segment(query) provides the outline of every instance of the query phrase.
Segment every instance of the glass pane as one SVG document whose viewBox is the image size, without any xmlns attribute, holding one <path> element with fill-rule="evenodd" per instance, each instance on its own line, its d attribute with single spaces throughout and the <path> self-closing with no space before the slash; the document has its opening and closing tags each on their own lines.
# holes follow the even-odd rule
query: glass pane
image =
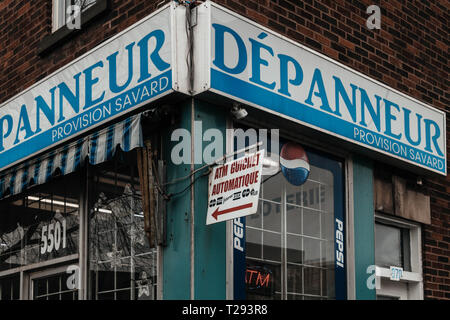
<svg viewBox="0 0 450 320">
<path fill-rule="evenodd" d="M 45 279 L 36 279 L 38 280 L 34 280 L 34 291 L 35 289 L 34 295 L 35 297 L 40 296 L 42 296 L 47 294 L 47 280 Z"/>
<path fill-rule="evenodd" d="M 279 232 L 281 231 L 281 204 L 279 203 L 267 202 L 269 201 L 263 201 L 262 205 L 263 205 L 263 229 Z"/>
<path fill-rule="evenodd" d="M 262 231 L 252 229 L 248 228 L 246 231 L 246 253 L 248 257 L 257 258 L 262 258 Z"/>
<path fill-rule="evenodd" d="M 331 213 L 322 211 L 321 214 L 321 238 L 323 239 L 334 240 L 334 223 L 335 223 L 333 214 Z"/>
<path fill-rule="evenodd" d="M 411 271 L 411 256 L 410 235 L 410 230 L 408 229 L 403 229 L 401 230 L 402 234 L 402 253 L 403 269 L 406 271 Z"/>
<path fill-rule="evenodd" d="M 268 299 L 273 300 L 280 299 L 281 287 L 281 265 L 276 263 L 272 263 L 257 261 L 251 259 L 247 259 L 246 272 L 245 278 L 247 297 L 249 299 L 257 299 L 264 300 Z"/>
<path fill-rule="evenodd" d="M 313 237 L 320 238 L 321 234 L 321 215 L 320 211 L 312 210 L 308 209 L 304 209 L 303 212 L 303 234 L 309 236 Z"/>
<path fill-rule="evenodd" d="M 18 300 L 20 297 L 20 280 L 19 276 L 18 276 L 11 279 L 13 292 L 12 295 L 12 299 L 14 300 Z"/>
<path fill-rule="evenodd" d="M 98 291 L 100 292 L 112 290 L 114 289 L 114 272 L 112 271 L 105 271 L 101 270 L 102 265 L 104 268 L 104 264 L 99 264 L 99 268 L 96 273 L 97 277 L 97 281 Z"/>
<path fill-rule="evenodd" d="M 77 253 L 78 249 L 78 240 L 79 218 L 80 177 L 78 173 L 64 176 L 64 179 L 56 179 L 49 183 L 30 189 L 29 194 L 23 193 L 21 197 L 15 200 L 5 200 L 0 203 L 0 251 L 0 271 L 54 259 Z"/>
<path fill-rule="evenodd" d="M 52 294 L 47 296 L 47 300 L 60 300 L 60 298 L 59 294 Z"/>
<path fill-rule="evenodd" d="M 302 230 L 302 208 L 297 206 L 287 205 L 286 209 L 287 209 L 286 217 L 287 221 L 287 231 L 288 233 L 301 234 Z"/>
<path fill-rule="evenodd" d="M 81 10 L 84 11 L 88 9 L 90 7 L 95 4 L 96 0 L 73 0 L 73 4 L 81 6 Z M 69 6 L 71 2 L 66 0 L 66 5 Z"/>
<path fill-rule="evenodd" d="M 395 266 L 403 266 L 402 256 L 401 235 L 401 229 L 391 226 L 375 223 L 375 261 L 378 266 L 386 267 Z"/>
<path fill-rule="evenodd" d="M 115 296 L 114 292 L 107 292 L 109 293 L 104 293 L 98 294 L 98 300 L 115 300 Z"/>
<path fill-rule="evenodd" d="M 335 246 L 334 241 L 321 241 L 321 258 L 322 267 L 333 269 L 335 263 L 334 259 L 335 253 Z"/>
<path fill-rule="evenodd" d="M 287 289 L 288 293 L 302 293 L 303 291 L 303 268 L 299 266 L 290 264 L 288 264 L 287 267 Z"/>
<path fill-rule="evenodd" d="M 320 209 L 320 199 L 321 201 L 320 192 L 320 185 L 317 181 L 312 181 L 308 179 L 305 184 L 302 185 L 302 204 L 304 207 L 311 208 Z"/>
<path fill-rule="evenodd" d="M 303 238 L 304 252 L 304 256 L 305 258 L 304 263 L 308 265 L 320 266 L 321 258 L 320 244 L 320 240 L 319 240 L 306 237 Z"/>
<path fill-rule="evenodd" d="M 138 257 L 135 261 L 135 272 L 131 275 L 133 276 L 132 283 L 134 290 L 134 295 L 135 299 L 141 300 L 145 300 L 156 299 L 156 295 L 157 267 L 157 260 L 155 254 L 149 254 Z"/>
<path fill-rule="evenodd" d="M 267 232 L 263 232 L 263 259 L 268 260 L 277 261 L 281 261 L 281 235 L 277 233 Z"/>
<path fill-rule="evenodd" d="M 157 257 L 155 248 L 150 248 L 144 229 L 144 216 L 139 174 L 137 168 L 137 152 L 130 152 L 125 154 L 120 152 L 115 160 L 95 167 L 93 213 L 90 220 L 90 241 L 89 246 L 92 290 L 91 295 L 92 299 L 155 299 Z"/>
<path fill-rule="evenodd" d="M 75 292 L 66 292 L 61 294 L 61 300 L 75 300 Z"/>
<path fill-rule="evenodd" d="M 291 185 L 290 183 L 285 183 L 286 187 L 286 203 L 289 204 L 293 204 L 298 206 L 302 206 L 302 188 L 298 186 Z"/>
<path fill-rule="evenodd" d="M 251 215 L 245 217 L 247 226 L 257 228 L 261 228 L 262 226 L 262 214 L 264 206 L 264 202 L 260 200 L 258 204 L 258 208 L 257 212 Z"/>
<path fill-rule="evenodd" d="M 265 200 L 271 201 L 272 202 L 281 203 L 281 191 L 282 191 L 280 187 L 284 182 L 284 178 L 282 174 L 280 173 L 270 178 L 267 182 L 262 185 L 263 186 L 262 190 L 262 198 Z M 276 208 L 276 209 L 279 214 L 280 211 L 280 207 Z M 270 176 L 264 176 L 264 179 L 266 179 Z"/>
<path fill-rule="evenodd" d="M 79 289 L 68 288 L 67 281 L 70 276 L 69 274 L 64 272 L 45 277 L 33 279 L 33 300 L 76 300 L 78 297 L 77 293 Z"/>
<path fill-rule="evenodd" d="M 307 294 L 316 295 L 320 295 L 321 293 L 321 273 L 322 273 L 320 268 L 309 267 L 305 267 L 304 270 L 304 293 Z"/>
<path fill-rule="evenodd" d="M 60 285 L 60 277 L 50 277 L 48 280 L 48 293 L 56 293 L 60 291 L 61 290 Z"/>
<path fill-rule="evenodd" d="M 131 286 L 131 275 L 130 271 L 126 270 L 129 268 L 122 268 L 125 270 L 121 271 L 117 271 L 116 274 L 116 287 L 117 289 L 126 288 L 130 288 Z"/>
<path fill-rule="evenodd" d="M 299 264 L 303 263 L 303 258 L 302 241 L 302 237 L 288 234 L 287 237 L 287 262 L 295 263 Z"/>
<path fill-rule="evenodd" d="M 323 212 L 334 213 L 334 193 L 333 174 L 329 171 L 321 169 L 321 173 L 320 190 L 320 210 Z"/>
<path fill-rule="evenodd" d="M 0 300 L 15 300 L 19 299 L 20 295 L 20 279 L 19 275 L 16 275 L 11 277 L 11 276 L 0 279 Z"/>
<path fill-rule="evenodd" d="M 131 292 L 130 289 L 126 289 L 128 290 L 120 290 L 116 292 L 116 300 L 130 300 L 131 296 Z"/>
<path fill-rule="evenodd" d="M 335 296 L 335 274 L 333 268 L 328 268 L 330 269 L 322 270 L 322 295 L 327 297 L 330 298 L 334 298 Z"/>
</svg>

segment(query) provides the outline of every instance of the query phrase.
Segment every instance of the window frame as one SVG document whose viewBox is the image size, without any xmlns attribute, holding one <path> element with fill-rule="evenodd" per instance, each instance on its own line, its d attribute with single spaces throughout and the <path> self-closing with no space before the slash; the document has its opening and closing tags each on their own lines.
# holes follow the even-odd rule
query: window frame
<svg viewBox="0 0 450 320">
<path fill-rule="evenodd" d="M 395 265 L 396 267 L 402 267 L 404 271 L 411 271 L 411 262 L 410 251 L 411 247 L 410 240 L 410 229 L 391 224 L 387 224 L 379 220 L 376 220 L 375 225 L 375 249 L 376 249 L 377 233 L 377 226 L 383 226 L 383 227 L 397 230 L 399 232 L 400 240 L 400 255 L 401 265 Z M 381 266 L 379 267 L 387 268 L 395 264 L 388 263 L 388 265 Z M 375 251 L 375 264 L 377 264 L 377 249 Z"/>
<path fill-rule="evenodd" d="M 65 1 L 67 0 L 52 0 L 52 33 L 56 32 L 59 29 L 65 25 Z"/>
<path fill-rule="evenodd" d="M 58 265 L 51 268 L 46 269 L 42 270 L 34 270 L 27 274 L 26 278 L 28 289 L 28 300 L 34 300 L 34 280 L 51 276 L 55 276 L 62 273 L 66 273 L 68 265 L 75 265 L 79 268 L 78 261 L 73 261 L 69 264 L 70 259 L 66 265 Z M 76 290 L 78 293 L 78 298 L 74 300 L 80 300 L 80 289 Z"/>
<path fill-rule="evenodd" d="M 52 33 L 56 32 L 59 29 L 63 27 L 67 24 L 66 12 L 69 4 L 66 2 L 70 1 L 72 3 L 73 0 L 52 0 Z M 93 2 L 83 9 L 81 10 L 80 14 L 81 16 L 81 13 L 86 11 L 91 7 L 99 2 L 98 0 L 93 0 Z"/>
<path fill-rule="evenodd" d="M 49 34 L 45 35 L 38 45 L 38 55 L 42 57 L 44 56 L 61 44 L 64 43 L 80 32 L 78 29 L 69 29 L 64 21 L 62 26 L 55 25 L 55 21 L 61 20 L 63 15 L 65 18 L 65 13 L 61 16 L 61 11 L 62 5 L 58 5 L 57 0 L 52 0 L 52 11 L 50 14 L 52 20 L 51 22 Z M 105 14 L 111 9 L 111 0 L 97 0 L 93 5 L 88 6 L 81 16 L 81 30 L 89 23 L 93 21 L 101 15 Z M 54 9 L 61 8 L 58 10 Z"/>
<path fill-rule="evenodd" d="M 375 272 L 377 284 L 376 295 L 389 296 L 391 295 L 382 288 L 381 282 L 389 281 L 391 285 L 407 283 L 407 293 L 408 299 L 419 300 L 423 300 L 423 275 L 422 271 L 421 228 L 420 224 L 393 217 L 388 216 L 379 212 L 375 212 L 374 218 L 376 223 L 380 223 L 403 229 L 409 230 L 409 241 L 410 261 L 411 271 L 404 271 L 399 282 L 390 280 L 391 273 L 389 268 L 377 266 L 375 268 Z"/>
</svg>

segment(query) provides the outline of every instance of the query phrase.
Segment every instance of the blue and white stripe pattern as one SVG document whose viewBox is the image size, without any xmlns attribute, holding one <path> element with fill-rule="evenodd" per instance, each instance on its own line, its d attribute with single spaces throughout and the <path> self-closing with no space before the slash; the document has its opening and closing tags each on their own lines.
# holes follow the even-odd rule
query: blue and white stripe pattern
<svg viewBox="0 0 450 320">
<path fill-rule="evenodd" d="M 62 175 L 71 173 L 79 169 L 87 156 L 90 164 L 95 165 L 106 161 L 112 159 L 118 147 L 123 151 L 127 152 L 137 147 L 143 146 L 143 141 L 141 123 L 141 114 L 138 114 L 110 126 L 89 136 L 80 139 L 71 144 L 67 144 L 57 149 L 40 156 L 34 158 L 0 173 L 0 199 L 9 196 L 21 193 L 28 187 L 43 184 L 49 181 L 58 173 Z"/>
</svg>

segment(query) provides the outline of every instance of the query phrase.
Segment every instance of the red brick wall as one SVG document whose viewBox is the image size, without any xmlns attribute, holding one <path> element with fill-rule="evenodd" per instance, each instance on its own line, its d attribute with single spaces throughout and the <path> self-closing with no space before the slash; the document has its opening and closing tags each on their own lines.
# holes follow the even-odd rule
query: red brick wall
<svg viewBox="0 0 450 320">
<path fill-rule="evenodd" d="M 447 21 L 449 20 L 448 2 L 440 0 L 424 1 L 328 0 L 217 0 L 215 1 L 296 41 L 314 49 L 396 89 L 446 112 L 447 116 L 447 128 L 450 128 L 450 93 L 448 89 L 449 68 L 448 59 L 449 42 Z M 450 299 L 450 177 L 429 179 L 425 179 L 424 183 L 431 198 L 431 209 L 432 225 L 423 227 L 423 265 L 425 298 Z M 369 16 L 365 11 L 370 4 L 377 4 L 381 9 L 381 30 L 371 30 L 366 27 L 366 20 Z M 450 137 L 447 132 L 447 145 L 450 145 Z"/>
<path fill-rule="evenodd" d="M 447 112 L 447 127 L 450 128 L 448 78 L 448 27 L 449 13 L 444 0 L 405 1 L 395 0 L 384 1 L 370 0 L 215 0 L 221 4 L 295 40 L 422 101 Z M 39 41 L 51 31 L 51 0 L 24 1 L 20 0 L 2 0 L 0 6 L 0 101 L 4 101 L 23 90 L 120 31 L 154 11 L 159 0 L 112 0 L 112 12 L 91 24 L 71 41 L 60 46 L 43 57 L 37 55 Z M 423 181 L 431 197 L 432 225 L 423 227 L 424 286 L 426 298 L 450 298 L 450 249 L 450 178 L 440 177 Z M 382 13 L 381 30 L 369 30 L 366 26 L 366 8 L 373 3 L 379 5 Z M 447 133 L 447 146 L 450 140 Z"/>
<path fill-rule="evenodd" d="M 112 5 L 109 13 L 90 24 L 71 40 L 56 48 L 42 57 L 38 56 L 39 43 L 46 35 L 51 34 L 52 0 L 35 0 L 31 1 L 15 0 L 2 0 L 0 6 L 0 103 L 19 93 L 39 80 L 45 77 L 96 46 L 154 11 L 159 0 L 111 0 Z"/>
</svg>

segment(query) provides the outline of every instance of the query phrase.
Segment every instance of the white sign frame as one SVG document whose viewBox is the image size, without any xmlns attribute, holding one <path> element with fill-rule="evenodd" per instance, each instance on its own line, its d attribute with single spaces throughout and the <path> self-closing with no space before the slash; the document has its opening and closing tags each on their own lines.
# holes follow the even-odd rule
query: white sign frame
<svg viewBox="0 0 450 320">
<path fill-rule="evenodd" d="M 408 163 L 419 168 L 446 176 L 447 172 L 446 113 L 422 102 L 363 74 L 347 66 L 254 22 L 249 19 L 210 1 L 206 1 L 198 7 L 198 23 L 195 29 L 196 65 L 205 67 L 195 69 L 195 93 L 208 91 L 235 100 L 365 148 Z M 213 24 L 219 21 L 232 29 L 243 41 L 248 61 L 242 72 L 234 74 L 221 70 L 222 78 L 215 83 L 223 83 L 222 87 L 215 87 L 213 71 L 220 69 L 213 63 L 215 58 L 214 29 Z M 255 75 L 252 70 L 251 52 L 253 47 L 249 44 L 259 42 L 260 58 L 266 62 L 281 53 L 286 55 L 294 51 L 301 55 L 295 55 L 304 70 L 312 66 L 317 66 L 323 77 L 315 77 L 313 72 L 303 72 L 301 85 L 305 86 L 302 99 L 298 100 L 293 91 L 300 88 L 287 82 L 293 80 L 292 76 L 295 70 L 291 63 L 284 88 L 293 96 L 278 94 L 282 86 L 277 82 L 274 89 L 266 89 L 268 84 L 280 76 L 280 72 L 270 65 L 260 65 L 259 83 L 249 81 Z M 311 90 L 312 84 L 311 78 L 323 80 L 327 89 L 334 76 L 338 78 L 335 85 L 341 84 L 351 100 L 351 85 L 364 83 L 354 90 L 362 97 L 355 98 L 357 111 L 352 115 L 340 90 L 339 101 L 339 110 L 336 106 L 335 91 L 325 90 L 329 96 L 330 112 L 322 110 L 317 104 L 322 101 L 315 95 L 318 90 Z M 363 116 L 358 108 L 364 109 L 362 89 L 366 92 L 370 103 L 377 107 L 377 95 L 380 99 L 379 124 L 373 123 L 368 108 Z M 227 51 L 224 55 L 224 64 L 231 69 L 239 64 L 239 57 L 235 57 Z M 234 47 L 235 52 L 238 45 L 229 40 L 223 47 L 228 49 Z M 423 116 L 417 123 L 421 123 L 420 134 L 415 132 L 418 126 L 414 121 L 418 116 Z M 304 102 L 310 92 L 311 96 L 312 105 L 308 105 Z M 415 140 L 420 142 L 418 148 L 409 142 Z M 265 45 L 269 46 L 274 51 L 271 58 L 269 52 Z M 301 106 L 302 110 L 293 112 L 293 106 Z M 406 118 L 410 110 L 408 126 L 402 118 Z M 340 126 L 350 124 L 345 133 Z M 250 87 L 254 92 L 253 96 L 247 92 Z M 353 124 L 349 120 L 352 116 L 356 118 Z M 226 37 L 231 38 L 230 34 L 224 33 Z M 389 118 L 392 114 L 398 119 Z M 408 127 L 409 137 L 405 136 Z M 306 56 L 309 60 L 300 60 Z M 429 120 L 427 124 L 423 123 L 425 119 Z M 267 93 L 263 98 L 261 93 Z M 275 74 L 274 78 L 267 78 Z M 341 113 L 341 117 L 334 113 Z"/>
<path fill-rule="evenodd" d="M 34 156 L 82 135 L 89 131 L 176 91 L 188 94 L 188 79 L 186 62 L 181 60 L 187 53 L 187 42 L 185 29 L 185 7 L 172 2 L 160 8 L 146 17 L 99 45 L 15 96 L 0 104 L 0 171 L 2 171 Z M 116 62 L 116 85 L 113 92 L 111 88 L 110 64 L 112 60 Z M 147 70 L 142 69 L 143 55 L 139 55 L 147 45 L 148 61 Z M 132 56 L 132 76 L 128 82 L 130 56 Z M 139 41 L 145 41 L 140 46 Z"/>
<path fill-rule="evenodd" d="M 206 224 L 208 225 L 241 217 L 257 213 L 261 182 L 263 178 L 262 173 L 264 154 L 264 149 L 253 153 L 249 153 L 244 156 L 239 158 L 214 167 L 209 177 L 208 200 L 208 204 Z"/>
</svg>

